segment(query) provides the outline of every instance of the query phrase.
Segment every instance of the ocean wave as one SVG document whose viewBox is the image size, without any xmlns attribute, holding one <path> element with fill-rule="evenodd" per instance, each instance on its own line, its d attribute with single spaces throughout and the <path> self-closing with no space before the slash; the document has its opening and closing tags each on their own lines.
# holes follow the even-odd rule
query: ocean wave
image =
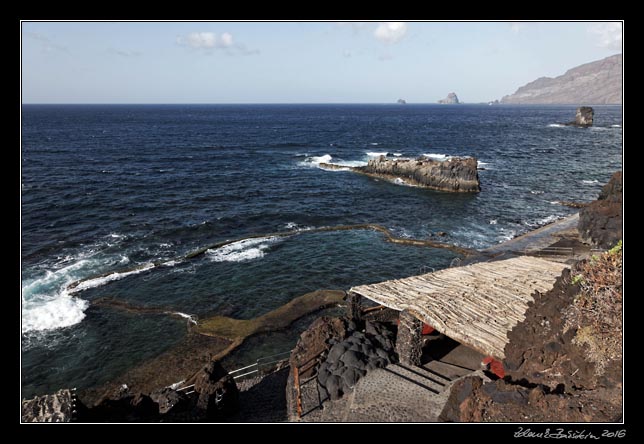
<svg viewBox="0 0 644 444">
<path fill-rule="evenodd" d="M 300 165 L 304 166 L 313 167 L 318 167 L 320 163 L 330 163 L 333 157 L 329 154 L 323 154 L 325 155 L 317 156 L 310 156 L 306 157 L 303 161 L 300 162 Z"/>
<path fill-rule="evenodd" d="M 315 228 L 311 226 L 305 226 L 303 227 L 298 224 L 294 222 L 289 222 L 283 225 L 284 229 L 292 231 L 309 231 L 313 229 Z"/>
<path fill-rule="evenodd" d="M 530 193 L 533 194 L 537 195 L 542 194 L 544 194 L 544 191 L 540 190 L 531 190 Z"/>
<path fill-rule="evenodd" d="M 176 311 L 171 311 L 173 312 L 165 312 L 168 314 L 174 315 L 187 319 L 187 320 L 195 325 L 197 325 L 197 322 L 194 316 L 195 315 L 190 315 L 185 313 Z"/>
<path fill-rule="evenodd" d="M 400 153 L 393 153 L 393 156 L 398 157 L 400 157 L 404 154 Z"/>
<path fill-rule="evenodd" d="M 611 125 L 611 128 L 622 128 L 622 125 L 618 124 L 615 124 Z"/>
<path fill-rule="evenodd" d="M 318 168 L 323 169 L 329 171 L 348 171 L 350 168 L 363 166 L 367 165 L 367 162 L 362 160 L 334 160 L 330 154 L 326 154 L 321 156 L 313 156 L 307 157 L 302 161 L 298 165 L 313 168 Z M 346 170 L 342 170 L 326 168 L 320 165 L 322 163 L 331 164 L 342 167 L 346 167 Z"/>
<path fill-rule="evenodd" d="M 556 123 L 552 123 L 547 125 L 547 126 L 553 128 L 562 128 L 566 126 L 567 125 Z"/>
<path fill-rule="evenodd" d="M 595 184 L 599 182 L 598 180 L 581 180 L 581 183 L 586 184 Z"/>
<path fill-rule="evenodd" d="M 333 161 L 332 163 L 335 165 L 343 166 L 348 167 L 358 167 L 367 165 L 367 162 L 363 161 L 356 160 L 352 161 L 345 161 L 341 160 L 339 161 Z"/>
<path fill-rule="evenodd" d="M 497 220 L 495 219 L 491 219 L 489 222 L 490 225 L 495 225 L 497 224 Z"/>
<path fill-rule="evenodd" d="M 272 245 L 281 239 L 277 237 L 260 237 L 241 240 L 215 249 L 207 249 L 206 253 L 210 259 L 215 262 L 243 262 L 264 257 L 267 251 Z"/>
<path fill-rule="evenodd" d="M 380 144 L 377 142 L 371 142 L 370 145 L 374 146 L 378 146 Z"/>
<path fill-rule="evenodd" d="M 369 157 L 375 157 L 386 156 L 390 153 L 386 152 L 366 152 L 366 155 Z"/>
<path fill-rule="evenodd" d="M 28 332 L 52 330 L 72 326 L 82 321 L 85 316 L 85 311 L 89 306 L 89 302 L 82 299 L 70 296 L 66 291 L 62 291 L 52 296 L 40 295 L 36 295 L 30 299 L 25 299 L 23 294 L 21 319 L 22 323 L 21 329 L 23 334 Z"/>
<path fill-rule="evenodd" d="M 128 276 L 141 273 L 141 272 L 148 271 L 156 266 L 152 262 L 139 267 L 125 272 L 114 272 L 101 277 L 93 278 L 82 281 L 75 287 L 69 290 L 70 293 L 75 293 L 92 288 L 99 287 L 113 281 L 122 279 Z"/>
</svg>

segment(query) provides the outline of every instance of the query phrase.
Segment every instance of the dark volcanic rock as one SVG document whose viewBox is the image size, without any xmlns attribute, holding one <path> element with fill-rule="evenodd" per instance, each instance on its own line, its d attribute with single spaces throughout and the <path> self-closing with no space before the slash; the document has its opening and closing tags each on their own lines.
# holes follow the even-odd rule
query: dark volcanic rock
<svg viewBox="0 0 644 444">
<path fill-rule="evenodd" d="M 37 396 L 32 399 L 22 401 L 22 409 L 21 420 L 24 422 L 68 422 L 72 421 L 77 401 L 74 394 L 68 388 L 57 392 L 51 395 Z"/>
<path fill-rule="evenodd" d="M 610 180 L 603 188 L 597 200 L 592 202 L 587 206 L 581 209 L 579 215 L 578 230 L 583 240 L 601 248 L 609 248 L 615 245 L 622 237 L 622 171 L 613 174 Z"/>
<path fill-rule="evenodd" d="M 218 361 L 212 361 L 204 367 L 196 377 L 195 382 L 194 389 L 199 395 L 197 403 L 197 408 L 206 412 L 206 417 L 210 420 L 220 420 L 235 413 L 239 405 L 239 392 L 234 380 L 222 366 Z"/>
<path fill-rule="evenodd" d="M 141 393 L 130 393 L 126 386 L 122 390 L 107 394 L 93 407 L 88 410 L 87 415 L 83 420 L 89 422 L 150 422 L 158 420 L 159 413 L 158 404 L 152 400 L 149 396 Z"/>
<path fill-rule="evenodd" d="M 578 108 L 577 108 L 576 112 L 575 123 L 577 126 L 588 127 L 593 126 L 594 112 L 593 107 L 583 106 Z"/>
<path fill-rule="evenodd" d="M 158 390 L 150 394 L 151 399 L 158 404 L 159 412 L 161 414 L 167 414 L 185 410 L 191 405 L 186 395 L 173 389 L 167 387 L 160 390 Z"/>
<path fill-rule="evenodd" d="M 477 169 L 477 160 L 473 158 L 459 158 L 455 157 L 445 161 L 432 160 L 427 158 L 411 159 L 387 159 L 384 155 L 376 159 L 371 159 L 366 166 L 353 168 L 354 171 L 389 180 L 401 179 L 410 184 L 444 191 L 467 192 L 480 192 L 480 184 Z"/>
<path fill-rule="evenodd" d="M 338 318 L 325 317 L 323 316 L 315 320 L 308 329 L 301 334 L 297 344 L 291 353 L 289 362 L 291 369 L 301 366 L 307 363 L 322 352 L 329 350 L 331 340 L 340 341 L 344 339 L 346 334 L 346 329 L 344 321 Z M 333 347 L 334 353 L 334 359 L 330 362 L 335 362 L 346 350 L 348 347 L 336 343 Z M 304 372 L 300 376 L 306 378 L 313 374 L 314 368 Z"/>
</svg>

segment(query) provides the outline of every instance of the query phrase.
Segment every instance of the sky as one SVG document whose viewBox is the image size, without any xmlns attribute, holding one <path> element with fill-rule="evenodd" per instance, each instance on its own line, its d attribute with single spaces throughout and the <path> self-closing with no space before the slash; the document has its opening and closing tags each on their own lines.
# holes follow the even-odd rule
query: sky
<svg viewBox="0 0 644 444">
<path fill-rule="evenodd" d="M 469 103 L 486 102 L 514 92 L 519 87 L 542 76 L 555 77 L 573 67 L 622 52 L 623 25 L 619 22 L 21 22 L 22 62 L 22 103 L 392 103 L 401 98 L 410 103 L 433 103 L 454 91 L 461 101 Z"/>
</svg>

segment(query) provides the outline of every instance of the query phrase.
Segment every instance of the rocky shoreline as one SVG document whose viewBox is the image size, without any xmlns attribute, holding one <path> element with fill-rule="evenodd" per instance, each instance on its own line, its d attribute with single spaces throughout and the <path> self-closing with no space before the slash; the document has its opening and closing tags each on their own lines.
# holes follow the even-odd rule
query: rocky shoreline
<svg viewBox="0 0 644 444">
<path fill-rule="evenodd" d="M 219 362 L 248 337 L 287 327 L 297 319 L 331 305 L 346 304 L 344 291 L 327 292 L 319 291 L 304 296 L 256 320 L 243 321 L 220 317 L 199 320 L 197 327 L 187 323 L 190 332 L 179 347 L 128 373 L 111 385 L 77 394 L 67 391 L 23 401 L 23 421 L 65 421 L 96 422 L 111 421 L 176 422 L 267 420 L 297 420 L 293 414 L 297 407 L 293 391 L 293 368 L 302 366 L 312 360 L 318 360 L 316 366 L 304 371 L 301 377 L 314 377 L 321 388 L 317 393 L 332 400 L 341 399 L 372 372 L 383 377 L 377 370 L 397 364 L 394 335 L 389 330 L 396 315 L 389 310 L 371 312 L 372 320 L 362 326 L 320 317 L 303 334 L 290 359 L 290 376 L 281 368 L 264 383 L 262 377 L 251 383 L 235 383 Z M 618 419 L 621 409 L 621 356 L 610 355 L 602 366 L 603 374 L 588 355 L 589 344 L 578 338 L 585 325 L 571 326 L 561 319 L 560 312 L 573 313 L 580 282 L 573 283 L 575 276 L 584 274 L 584 261 L 565 272 L 552 290 L 540 296 L 526 314 L 526 320 L 513 329 L 506 351 L 507 377 L 496 380 L 477 374 L 454 381 L 442 402 L 444 406 L 439 421 L 520 421 L 530 420 L 613 421 Z M 579 220 L 579 231 L 587 242 L 605 249 L 621 238 L 621 173 L 616 173 L 602 191 L 599 199 L 583 208 Z M 251 409 L 253 401 L 240 401 L 244 396 L 261 399 L 267 407 L 265 414 Z M 111 301 L 101 301 L 112 308 L 136 311 L 138 307 Z M 538 243 L 542 240 L 537 230 L 524 236 L 523 242 L 532 235 Z M 484 254 L 496 256 L 512 250 L 497 249 Z M 187 390 L 168 385 L 180 379 Z M 619 274 L 621 278 L 621 249 L 619 255 Z M 562 229 L 569 230 L 567 221 Z M 544 318 L 550 323 L 544 328 Z"/>
</svg>

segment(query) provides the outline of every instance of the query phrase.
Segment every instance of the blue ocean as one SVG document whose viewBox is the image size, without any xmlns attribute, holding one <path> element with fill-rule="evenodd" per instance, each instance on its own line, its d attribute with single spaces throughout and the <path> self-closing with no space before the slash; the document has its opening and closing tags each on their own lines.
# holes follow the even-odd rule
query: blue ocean
<svg viewBox="0 0 644 444">
<path fill-rule="evenodd" d="M 444 231 L 441 241 L 478 249 L 489 247 L 577 211 L 556 201 L 592 201 L 613 172 L 622 168 L 622 107 L 595 106 L 595 126 L 587 129 L 562 126 L 575 117 L 575 106 L 408 105 L 24 105 L 22 109 L 21 200 L 22 318 L 22 398 L 67 387 L 87 388 L 99 385 L 174 346 L 186 333 L 185 321 L 167 316 L 136 314 L 89 305 L 91 301 L 105 296 L 145 307 L 159 307 L 199 318 L 216 314 L 246 319 L 262 315 L 305 293 L 319 289 L 347 289 L 352 286 L 413 275 L 426 268 L 445 268 L 458 256 L 448 250 L 388 243 L 382 233 L 370 230 L 311 232 L 310 228 L 355 224 L 382 224 L 398 237 L 426 239 Z M 457 194 L 400 185 L 348 172 L 321 169 L 322 162 L 358 167 L 374 156 L 405 157 L 424 155 L 440 160 L 455 156 L 474 156 L 479 160 L 481 193 Z M 229 239 L 239 240 L 186 261 L 188 252 Z M 292 231 L 290 236 L 278 237 L 262 234 Z M 82 284 L 70 291 L 69 284 L 82 279 Z"/>
</svg>

